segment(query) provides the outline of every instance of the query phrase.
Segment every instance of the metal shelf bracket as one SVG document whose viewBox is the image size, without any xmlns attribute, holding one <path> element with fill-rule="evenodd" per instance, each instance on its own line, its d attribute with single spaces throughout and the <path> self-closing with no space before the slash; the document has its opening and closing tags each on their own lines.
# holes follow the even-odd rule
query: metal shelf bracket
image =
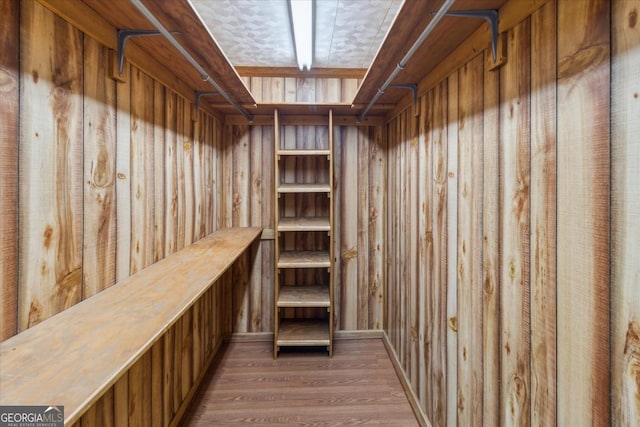
<svg viewBox="0 0 640 427">
<path fill-rule="evenodd" d="M 217 91 L 197 91 L 195 94 L 195 104 L 194 102 L 195 108 L 195 114 L 197 115 L 199 111 L 200 99 L 203 96 L 208 95 L 219 94 L 219 92 Z"/>
<path fill-rule="evenodd" d="M 466 18 L 478 18 L 485 19 L 489 23 L 490 27 L 492 43 L 492 53 L 493 61 L 495 62 L 497 58 L 498 42 L 498 10 L 470 10 L 468 11 L 450 11 L 445 14 L 445 16 L 454 16 Z"/>
<path fill-rule="evenodd" d="M 416 116 L 419 114 L 418 107 L 418 101 L 417 84 L 391 84 L 387 87 L 403 89 L 407 89 L 411 91 L 413 96 L 413 101 L 414 113 Z"/>
<path fill-rule="evenodd" d="M 121 76 L 123 72 L 124 62 L 124 56 L 126 44 L 129 39 L 133 37 L 143 37 L 150 36 L 161 35 L 161 32 L 152 30 L 131 30 L 120 29 L 118 32 L 118 71 Z M 172 34 L 178 34 L 178 32 L 172 32 Z"/>
</svg>

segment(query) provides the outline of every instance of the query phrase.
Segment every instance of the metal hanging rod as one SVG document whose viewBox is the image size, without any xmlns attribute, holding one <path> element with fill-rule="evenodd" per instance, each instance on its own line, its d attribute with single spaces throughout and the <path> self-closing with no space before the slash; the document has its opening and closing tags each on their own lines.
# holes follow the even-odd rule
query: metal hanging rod
<svg viewBox="0 0 640 427">
<path fill-rule="evenodd" d="M 203 80 L 210 83 L 215 89 L 219 93 L 237 110 L 251 123 L 253 123 L 253 116 L 250 114 L 241 106 L 236 102 L 220 87 L 216 81 L 211 78 L 203 67 L 198 64 L 194 58 L 189 53 L 162 24 L 147 8 L 142 2 L 141 0 L 129 0 L 138 10 L 142 14 L 151 22 L 154 26 L 182 55 L 201 75 Z"/>
<path fill-rule="evenodd" d="M 455 1 L 456 0 L 446 0 L 434 16 L 425 29 L 399 63 L 391 74 L 384 83 L 378 90 L 376 94 L 357 118 L 357 123 L 361 122 L 364 117 L 395 78 L 399 72 L 405 68 L 408 62 L 422 44 L 439 23 L 448 11 Z"/>
</svg>

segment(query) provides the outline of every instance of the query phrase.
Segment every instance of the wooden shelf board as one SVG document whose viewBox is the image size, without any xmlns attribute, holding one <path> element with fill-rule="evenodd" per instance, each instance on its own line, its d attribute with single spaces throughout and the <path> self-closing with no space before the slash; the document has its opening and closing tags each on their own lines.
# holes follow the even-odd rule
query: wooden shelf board
<svg viewBox="0 0 640 427">
<path fill-rule="evenodd" d="M 299 217 L 291 218 L 286 217 L 284 218 L 280 218 L 278 224 L 278 231 L 330 231 L 330 224 L 329 217 Z"/>
<path fill-rule="evenodd" d="M 280 253 L 280 257 L 278 261 L 278 268 L 329 268 L 331 264 L 330 263 L 329 253 L 326 251 L 286 251 Z"/>
<path fill-rule="evenodd" d="M 0 343 L 0 405 L 22 404 L 33 405 L 54 402 L 65 406 L 65 425 L 71 425 L 125 373 L 206 291 L 216 284 L 218 280 L 261 234 L 261 228 L 229 228 L 221 229 L 89 298 Z"/>
<path fill-rule="evenodd" d="M 330 296 L 328 286 L 319 285 L 317 286 L 283 286 L 280 288 L 278 302 L 278 307 L 330 307 Z"/>
<path fill-rule="evenodd" d="M 280 193 L 330 193 L 330 188 L 329 184 L 318 184 L 292 183 L 288 183 L 284 184 L 280 184 L 276 190 Z"/>
<path fill-rule="evenodd" d="M 277 343 L 278 346 L 326 346 L 330 345 L 330 341 L 328 320 L 316 320 L 298 319 L 294 320 L 290 319 L 281 319 L 279 329 Z"/>
<path fill-rule="evenodd" d="M 306 149 L 298 150 L 288 150 L 278 150 L 277 153 L 278 155 L 287 156 L 329 156 L 331 151 L 327 150 L 304 150 Z"/>
</svg>

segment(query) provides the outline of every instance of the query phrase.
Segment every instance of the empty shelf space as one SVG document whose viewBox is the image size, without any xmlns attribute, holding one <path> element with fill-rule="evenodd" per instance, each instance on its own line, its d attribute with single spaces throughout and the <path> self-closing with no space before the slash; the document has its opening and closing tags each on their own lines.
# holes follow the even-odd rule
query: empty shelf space
<svg viewBox="0 0 640 427">
<path fill-rule="evenodd" d="M 278 222 L 278 231 L 330 231 L 330 222 L 329 217 L 286 217 L 284 218 L 280 218 Z"/>
<path fill-rule="evenodd" d="M 328 320 L 286 319 L 280 321 L 277 343 L 278 346 L 321 346 L 330 344 Z"/>
<path fill-rule="evenodd" d="M 330 193 L 330 184 L 298 183 L 287 183 L 278 185 L 277 191 L 280 193 Z"/>
<path fill-rule="evenodd" d="M 284 156 L 330 156 L 330 150 L 319 150 L 303 149 L 299 150 L 293 149 L 284 149 L 282 150 L 278 150 L 277 154 Z"/>
<path fill-rule="evenodd" d="M 321 286 L 283 286 L 280 288 L 278 302 L 278 307 L 330 307 L 330 298 L 328 286 Z"/>
<path fill-rule="evenodd" d="M 278 268 L 328 268 L 331 266 L 329 254 L 327 251 L 288 251 L 284 252 L 281 252 L 278 262 Z"/>
</svg>

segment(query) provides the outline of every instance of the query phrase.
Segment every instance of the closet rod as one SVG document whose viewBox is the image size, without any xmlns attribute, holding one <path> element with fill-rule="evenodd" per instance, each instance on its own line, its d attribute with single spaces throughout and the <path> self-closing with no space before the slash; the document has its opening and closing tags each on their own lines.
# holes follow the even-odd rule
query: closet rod
<svg viewBox="0 0 640 427">
<path fill-rule="evenodd" d="M 253 116 L 250 114 L 241 106 L 236 102 L 220 87 L 216 81 L 211 78 L 203 67 L 199 65 L 193 57 L 189 53 L 174 37 L 142 2 L 141 0 L 129 0 L 154 26 L 183 56 L 201 75 L 204 81 L 208 82 L 237 110 L 251 123 L 253 122 Z"/>
<path fill-rule="evenodd" d="M 357 118 L 357 122 L 361 122 L 370 109 L 393 81 L 400 71 L 404 69 L 411 58 L 426 39 L 439 23 L 442 18 L 448 11 L 455 1 L 456 0 L 446 0 L 434 16 L 425 29 L 399 63 L 391 74 L 384 83 L 378 90 L 376 94 Z"/>
</svg>

